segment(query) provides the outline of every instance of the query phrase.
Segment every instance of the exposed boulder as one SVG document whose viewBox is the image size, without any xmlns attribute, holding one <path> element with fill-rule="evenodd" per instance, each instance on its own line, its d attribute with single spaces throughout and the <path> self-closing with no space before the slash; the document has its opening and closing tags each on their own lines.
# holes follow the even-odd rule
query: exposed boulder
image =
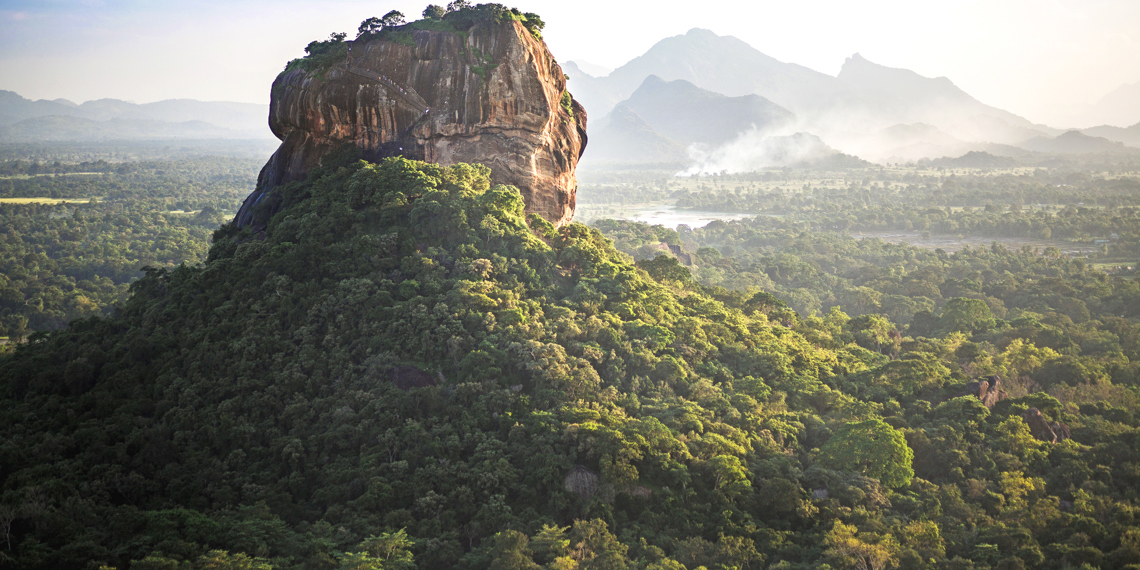
<svg viewBox="0 0 1140 570">
<path fill-rule="evenodd" d="M 640 485 L 629 485 L 625 487 L 624 492 L 631 496 L 646 499 L 652 498 L 653 492 L 650 488 Z"/>
<path fill-rule="evenodd" d="M 566 77 L 543 42 L 517 20 L 467 22 L 470 28 L 461 33 L 404 26 L 376 36 L 344 43 L 343 59 L 317 67 L 291 64 L 272 84 L 269 125 L 282 144 L 260 173 L 256 190 L 247 198 L 234 220 L 239 227 L 259 224 L 252 207 L 268 198 L 278 186 L 304 177 L 321 163 L 322 157 L 348 144 L 355 145 L 369 161 L 395 155 L 445 165 L 466 162 L 490 166 L 492 183 L 516 185 L 524 196 L 527 213 L 537 213 L 559 226 L 570 221 L 575 208 L 576 166 L 586 144 L 586 112 L 566 91 Z"/>
<path fill-rule="evenodd" d="M 682 251 L 682 247 L 679 245 L 671 244 L 667 244 L 670 251 L 677 257 L 678 261 L 684 265 L 688 266 L 692 266 L 692 259 L 691 255 Z"/>
<path fill-rule="evenodd" d="M 1067 425 L 1057 422 L 1048 422 L 1040 411 L 1036 407 L 1031 407 L 1022 416 L 1027 425 L 1029 426 L 1031 434 L 1036 438 L 1040 440 L 1052 443 L 1057 443 L 1070 437 L 1070 431 Z"/>
<path fill-rule="evenodd" d="M 1057 438 L 1056 442 L 1059 442 L 1070 438 L 1071 436 L 1070 428 L 1065 424 L 1055 421 L 1050 424 L 1050 426 Z"/>
<path fill-rule="evenodd" d="M 584 500 L 588 500 L 598 493 L 599 477 L 595 472 L 580 464 L 574 467 L 564 478 L 564 488 L 568 491 L 575 493 Z"/>
<path fill-rule="evenodd" d="M 1000 389 L 1000 378 L 995 375 L 973 381 L 966 384 L 965 391 L 958 396 L 971 395 L 977 397 L 987 408 L 991 408 L 999 401 L 1009 396 L 1005 391 Z"/>
</svg>

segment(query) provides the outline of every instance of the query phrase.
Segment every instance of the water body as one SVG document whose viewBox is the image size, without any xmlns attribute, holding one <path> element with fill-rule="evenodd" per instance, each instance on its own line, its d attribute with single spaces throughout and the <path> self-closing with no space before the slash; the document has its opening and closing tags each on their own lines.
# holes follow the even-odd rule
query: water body
<svg viewBox="0 0 1140 570">
<path fill-rule="evenodd" d="M 661 225 L 674 230 L 681 224 L 694 228 L 704 227 L 715 220 L 731 221 L 754 217 L 755 214 L 678 209 L 674 204 L 643 204 L 631 206 L 587 205 L 580 204 L 574 219 L 588 223 L 600 219 L 622 219 L 646 223 L 652 225 Z"/>
</svg>

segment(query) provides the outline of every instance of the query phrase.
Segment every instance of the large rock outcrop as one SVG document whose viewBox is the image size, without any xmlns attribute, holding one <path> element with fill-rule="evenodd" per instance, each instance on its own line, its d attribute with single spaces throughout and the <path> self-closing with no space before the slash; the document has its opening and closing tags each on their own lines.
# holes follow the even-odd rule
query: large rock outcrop
<svg viewBox="0 0 1140 570">
<path fill-rule="evenodd" d="M 256 224 L 251 208 L 285 182 L 300 179 L 320 164 L 323 156 L 351 142 L 370 160 L 399 156 L 446 165 L 462 162 L 481 163 L 491 168 L 493 183 L 515 185 L 523 193 L 528 213 L 537 213 L 559 226 L 572 220 L 576 188 L 575 168 L 586 143 L 586 112 L 566 94 L 566 77 L 544 43 L 519 22 L 510 20 L 497 23 L 476 23 L 464 33 L 420 29 L 410 26 L 371 39 L 346 42 L 346 58 L 315 70 L 293 65 L 277 77 L 272 88 L 270 126 L 282 144 L 260 173 L 256 191 L 249 196 L 234 219 L 239 227 Z"/>
<path fill-rule="evenodd" d="M 1045 418 L 1041 411 L 1034 407 L 1030 407 L 1022 416 L 1034 437 L 1039 440 L 1051 443 L 1057 443 L 1071 437 L 1070 429 L 1067 425 L 1056 421 L 1050 422 Z"/>
<path fill-rule="evenodd" d="M 999 388 L 1000 384 L 1000 379 L 997 375 L 972 381 L 967 383 L 965 391 L 958 395 L 962 396 L 969 395 L 977 397 L 987 408 L 991 408 L 999 401 L 1009 396 L 1004 390 Z"/>
</svg>

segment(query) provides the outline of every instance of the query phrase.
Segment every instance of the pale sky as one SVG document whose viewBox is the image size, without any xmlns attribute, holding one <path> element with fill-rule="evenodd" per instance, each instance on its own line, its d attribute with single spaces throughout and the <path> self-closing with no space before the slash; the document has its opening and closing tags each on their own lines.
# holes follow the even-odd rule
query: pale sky
<svg viewBox="0 0 1140 570">
<path fill-rule="evenodd" d="M 540 14 L 546 23 L 545 38 L 557 60 L 583 60 L 614 68 L 641 54 L 659 40 L 698 27 L 739 38 L 772 57 L 835 75 L 846 57 L 856 52 L 879 64 L 910 69 L 929 77 L 945 76 L 982 102 L 1012 111 L 1031 120 L 1062 127 L 1079 112 L 1122 84 L 1140 82 L 1140 0 L 799 0 L 613 2 L 597 0 L 522 0 L 505 4 Z M 339 30 L 353 34 L 361 20 L 397 9 L 416 19 L 427 2 L 254 0 L 159 1 L 155 0 L 0 0 L 0 87 L 33 99 L 66 98 L 78 102 L 104 97 L 142 102 L 174 98 L 267 103 L 271 82 L 289 59 L 303 55 L 303 46 Z"/>
</svg>

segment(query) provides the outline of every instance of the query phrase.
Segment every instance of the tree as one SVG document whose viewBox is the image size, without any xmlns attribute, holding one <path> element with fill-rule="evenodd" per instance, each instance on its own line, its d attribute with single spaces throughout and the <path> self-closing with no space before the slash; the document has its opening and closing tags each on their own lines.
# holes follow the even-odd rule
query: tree
<svg viewBox="0 0 1140 570">
<path fill-rule="evenodd" d="M 265 558 L 251 557 L 243 553 L 232 554 L 222 550 L 213 550 L 201 557 L 197 567 L 203 570 L 269 570 L 273 568 Z"/>
<path fill-rule="evenodd" d="M 950 371 L 933 353 L 919 351 L 905 353 L 900 359 L 891 361 L 879 368 L 878 382 L 887 385 L 892 392 L 902 396 L 912 396 L 923 390 L 942 387 L 948 380 L 950 376 Z"/>
<path fill-rule="evenodd" d="M 570 536 L 571 548 L 571 556 L 579 563 L 579 567 L 583 570 L 625 570 L 628 566 L 628 560 L 626 554 L 628 547 L 620 542 L 609 530 L 605 522 L 599 518 L 588 521 L 579 520 L 574 523 Z"/>
<path fill-rule="evenodd" d="M 540 31 L 544 28 L 544 23 L 538 14 L 530 12 L 528 12 L 524 14 L 527 22 L 528 28 L 533 28 Z"/>
<path fill-rule="evenodd" d="M 897 488 L 909 485 L 914 473 L 912 466 L 913 452 L 907 445 L 903 433 L 879 419 L 872 419 L 864 421 L 847 423 L 825 444 L 820 453 L 820 463 L 829 468 L 845 471 L 858 472 L 877 479 L 886 487 Z"/>
<path fill-rule="evenodd" d="M 885 348 L 889 351 L 895 348 L 901 338 L 889 319 L 881 315 L 873 314 L 866 314 L 850 320 L 847 324 L 847 328 L 852 332 L 858 344 L 864 348 L 882 353 Z"/>
<path fill-rule="evenodd" d="M 377 17 L 370 17 L 361 22 L 358 28 L 358 32 L 357 39 L 376 33 L 382 30 L 383 24 L 381 19 Z"/>
<path fill-rule="evenodd" d="M 496 534 L 494 538 L 493 559 L 489 567 L 490 570 L 537 570 L 542 568 L 532 560 L 532 553 L 528 547 L 528 537 L 521 532 L 514 530 L 507 530 Z"/>
<path fill-rule="evenodd" d="M 881 537 L 872 533 L 860 533 L 857 537 L 858 528 L 853 525 L 846 525 L 838 521 L 826 537 L 826 543 L 829 548 L 825 553 L 843 567 L 865 570 L 880 570 L 894 565 L 894 559 L 899 549 L 897 541 L 889 534 Z"/>
<path fill-rule="evenodd" d="M 378 536 L 372 536 L 362 542 L 358 546 L 359 551 L 346 553 L 340 557 L 340 570 L 406 570 L 416 567 L 410 549 L 413 544 L 406 534 L 406 530 L 402 529 L 394 533 L 383 533 Z"/>
<path fill-rule="evenodd" d="M 940 321 L 943 329 L 947 332 L 961 331 L 971 333 L 983 332 L 995 326 L 996 320 L 988 305 L 983 300 L 968 298 L 957 297 L 949 300 L 944 308 Z"/>
<path fill-rule="evenodd" d="M 536 38 L 541 39 L 541 30 L 544 28 L 545 24 L 538 14 L 528 12 L 523 15 L 524 19 L 524 25 Z"/>
<path fill-rule="evenodd" d="M 395 27 L 405 23 L 405 17 L 400 11 L 393 10 L 381 17 L 371 17 L 361 22 L 358 31 L 357 39 L 381 32 L 385 28 Z"/>
<path fill-rule="evenodd" d="M 442 19 L 447 14 L 447 10 L 439 5 L 430 4 L 423 10 L 423 18 L 428 19 L 436 19 L 434 20 Z"/>
<path fill-rule="evenodd" d="M 1020 338 L 1014 338 L 1005 349 L 998 356 L 998 363 L 1006 368 L 1007 376 L 1015 379 L 1036 371 L 1045 363 L 1058 359 L 1061 355 L 1049 347 L 1039 348 L 1032 343 L 1028 343 Z"/>
<path fill-rule="evenodd" d="M 563 527 L 544 525 L 536 534 L 529 544 L 541 562 L 551 562 L 568 554 L 570 545 L 570 541 L 565 534 L 569 527 Z"/>
<path fill-rule="evenodd" d="M 380 19 L 384 27 L 393 27 L 405 24 L 405 17 L 400 11 L 392 10 L 386 14 Z"/>
<path fill-rule="evenodd" d="M 907 330 L 908 334 L 915 337 L 932 337 L 936 334 L 939 324 L 938 318 L 929 310 L 921 310 L 915 313 Z"/>
<path fill-rule="evenodd" d="M 721 491 L 728 498 L 734 498 L 750 490 L 752 485 L 747 476 L 747 470 L 737 457 L 729 455 L 718 455 L 707 461 L 715 479 L 715 488 Z"/>
</svg>

